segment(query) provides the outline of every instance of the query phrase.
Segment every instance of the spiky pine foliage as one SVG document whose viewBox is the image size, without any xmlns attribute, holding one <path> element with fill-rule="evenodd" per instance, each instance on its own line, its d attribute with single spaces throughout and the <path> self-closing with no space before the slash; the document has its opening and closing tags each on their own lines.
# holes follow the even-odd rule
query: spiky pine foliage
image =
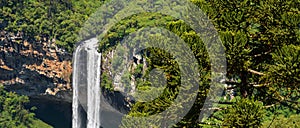
<svg viewBox="0 0 300 128">
<path fill-rule="evenodd" d="M 225 111 L 224 119 L 223 124 L 224 126 L 232 128 L 245 128 L 245 127 L 249 128 L 253 128 L 261 126 L 264 119 L 264 112 L 263 104 L 253 100 L 246 99 L 243 99 L 239 100 L 229 108 Z"/>
</svg>

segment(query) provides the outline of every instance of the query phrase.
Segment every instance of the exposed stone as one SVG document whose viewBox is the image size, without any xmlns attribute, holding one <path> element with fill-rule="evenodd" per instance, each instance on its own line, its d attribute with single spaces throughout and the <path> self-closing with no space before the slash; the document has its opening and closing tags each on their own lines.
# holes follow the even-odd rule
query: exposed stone
<svg viewBox="0 0 300 128">
<path fill-rule="evenodd" d="M 20 42 L 21 37 L 16 37 L 12 36 L 2 30 L 1 35 L 0 46 L 0 84 L 3 84 L 8 89 L 16 92 L 23 95 L 33 96 L 44 95 L 52 95 L 56 96 L 60 91 L 71 92 L 71 79 L 70 81 L 72 70 L 71 61 L 72 55 L 65 52 L 58 51 L 48 46 L 48 42 L 29 42 L 26 40 L 21 40 Z M 14 42 L 11 37 L 14 37 L 13 39 L 18 39 L 19 42 Z M 57 47 L 53 42 L 52 46 Z M 65 95 L 64 98 L 67 96 L 72 96 L 70 95 Z"/>
<path fill-rule="evenodd" d="M 103 54 L 102 58 L 103 62 L 101 65 L 102 72 L 108 74 L 111 80 L 113 80 L 112 87 L 112 88 L 114 91 L 118 91 L 124 93 L 128 93 L 126 94 L 133 95 L 136 91 L 136 76 L 133 75 L 138 65 L 143 64 L 142 71 L 144 74 L 147 68 L 147 64 L 146 60 L 142 55 L 141 53 L 136 53 L 134 48 L 133 52 L 127 53 L 128 55 L 125 54 L 121 57 L 125 63 L 121 64 L 117 66 L 117 69 L 112 69 L 113 65 L 112 64 L 114 60 L 114 52 L 116 56 L 117 55 L 118 55 L 117 51 L 113 50 L 109 51 L 105 54 Z M 128 80 L 124 80 L 124 74 L 128 73 L 128 71 L 131 75 L 131 76 Z M 123 49 L 127 49 L 129 48 L 125 48 Z M 129 87 L 126 85 L 130 85 Z M 126 81 L 127 83 L 124 82 Z"/>
</svg>

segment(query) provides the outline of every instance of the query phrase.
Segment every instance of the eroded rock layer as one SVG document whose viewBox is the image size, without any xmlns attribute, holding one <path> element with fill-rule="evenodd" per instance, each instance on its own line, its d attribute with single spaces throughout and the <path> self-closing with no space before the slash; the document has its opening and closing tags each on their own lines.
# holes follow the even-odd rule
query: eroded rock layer
<svg viewBox="0 0 300 128">
<path fill-rule="evenodd" d="M 72 55 L 57 47 L 54 40 L 45 39 L 35 42 L 30 42 L 25 39 L 5 32 L 1 32 L 0 43 L 0 84 L 3 84 L 8 89 L 23 95 L 31 96 L 42 95 L 50 95 L 71 100 L 71 80 L 72 68 L 71 61 Z"/>
</svg>

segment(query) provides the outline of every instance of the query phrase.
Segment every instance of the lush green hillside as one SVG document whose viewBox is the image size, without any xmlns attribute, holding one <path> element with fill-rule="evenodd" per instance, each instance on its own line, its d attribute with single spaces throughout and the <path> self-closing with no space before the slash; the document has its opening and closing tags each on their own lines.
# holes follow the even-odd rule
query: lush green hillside
<svg viewBox="0 0 300 128">
<path fill-rule="evenodd" d="M 51 1 L 43 0 L 8 0 L 4 1 L 1 1 L 0 6 L 1 6 L 0 13 L 0 26 L 1 30 L 6 30 L 6 31 L 15 33 L 16 36 L 18 33 L 22 35 L 24 40 L 35 41 L 41 41 L 44 37 L 50 40 L 56 40 L 56 43 L 70 51 L 72 51 L 74 47 L 76 40 L 76 35 L 82 25 L 87 19 L 92 12 L 94 12 L 97 7 L 101 6 L 103 2 L 101 0 L 77 1 L 68 1 L 55 0 Z"/>
</svg>

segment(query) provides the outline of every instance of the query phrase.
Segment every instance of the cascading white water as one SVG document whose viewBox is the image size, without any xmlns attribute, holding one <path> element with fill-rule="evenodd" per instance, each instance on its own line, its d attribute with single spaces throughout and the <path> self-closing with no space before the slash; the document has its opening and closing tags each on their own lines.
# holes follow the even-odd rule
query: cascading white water
<svg viewBox="0 0 300 128">
<path fill-rule="evenodd" d="M 88 89 L 87 96 L 88 100 L 87 111 L 87 117 L 88 121 L 87 128 L 100 128 L 100 69 L 101 57 L 101 53 L 99 54 L 96 49 L 91 49 L 87 51 L 88 59 L 88 70 L 87 68 L 88 74 Z"/>
<path fill-rule="evenodd" d="M 73 95 L 72 112 L 72 128 L 80 128 L 82 126 L 81 122 L 80 117 L 82 117 L 80 111 L 79 105 L 78 92 L 79 88 L 78 90 L 78 85 L 77 81 L 79 80 L 75 79 L 80 75 L 77 69 L 77 68 L 80 69 L 80 64 L 79 66 L 78 61 L 80 61 L 80 56 L 79 52 L 81 49 L 82 48 L 78 47 L 75 52 L 73 59 L 74 59 L 73 62 L 73 82 L 72 80 L 73 84 Z"/>
<path fill-rule="evenodd" d="M 95 37 L 91 39 L 86 41 L 80 44 L 77 48 L 74 54 L 73 69 L 73 103 L 72 108 L 73 112 L 72 127 L 75 128 L 81 128 L 85 127 L 90 128 L 100 128 L 101 123 L 100 120 L 100 98 L 101 94 L 100 85 L 100 73 L 101 57 L 101 53 L 97 53 L 97 48 L 98 41 Z M 87 117 L 82 117 L 84 116 L 83 111 L 85 111 Z"/>
</svg>

